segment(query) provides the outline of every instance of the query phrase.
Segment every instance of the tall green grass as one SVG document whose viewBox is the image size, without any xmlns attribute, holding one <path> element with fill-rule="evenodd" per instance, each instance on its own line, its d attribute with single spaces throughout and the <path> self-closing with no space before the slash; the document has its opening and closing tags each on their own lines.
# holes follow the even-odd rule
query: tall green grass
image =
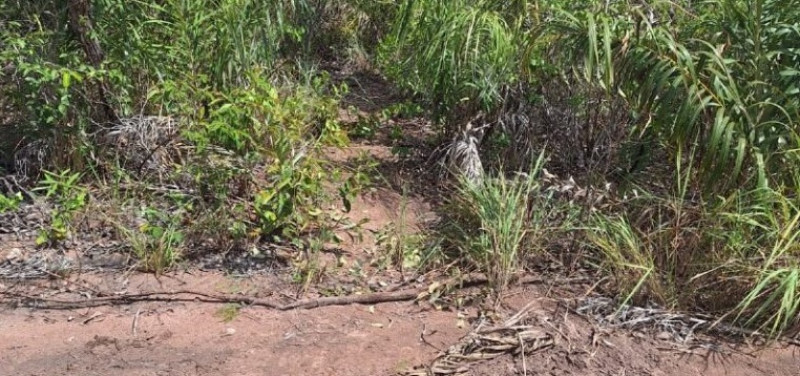
<svg viewBox="0 0 800 376">
<path fill-rule="evenodd" d="M 521 40 L 517 34 L 519 27 L 517 21 L 525 16 L 523 12 L 512 17 L 511 8 L 492 1 L 475 0 L 435 1 L 410 1 L 403 1 L 397 14 L 392 33 L 384 40 L 380 56 L 385 70 L 396 82 L 420 94 L 435 109 L 438 116 L 448 119 L 454 118 L 450 112 L 460 109 L 470 111 L 492 109 L 500 103 L 504 86 L 513 83 L 519 72 L 517 64 L 518 44 Z"/>
<path fill-rule="evenodd" d="M 451 199 L 446 206 L 446 215 L 438 231 L 445 257 L 456 258 L 468 269 L 485 273 L 492 288 L 501 293 L 522 270 L 528 257 L 541 255 L 545 250 L 547 242 L 556 230 L 551 215 L 557 210 L 551 195 L 543 190 L 538 177 L 545 158 L 541 155 L 531 168 L 531 173 L 507 177 L 503 175 L 477 180 L 462 178 Z"/>
<path fill-rule="evenodd" d="M 596 213 L 588 224 L 587 240 L 597 252 L 598 264 L 625 298 L 652 300 L 675 308 L 707 310 L 731 320 L 775 334 L 797 326 L 798 297 L 796 236 L 798 231 L 796 194 L 798 177 L 796 163 L 800 109 L 797 80 L 800 64 L 796 41 L 800 33 L 797 2 L 766 0 L 747 1 L 716 0 L 697 3 L 657 1 L 645 5 L 626 2 L 588 2 L 552 6 L 539 34 L 552 43 L 547 49 L 549 60 L 590 85 L 602 86 L 609 96 L 623 97 L 642 120 L 630 128 L 631 138 L 649 138 L 677 162 L 664 171 L 645 174 L 647 187 L 670 186 L 622 203 L 613 209 Z M 654 179 L 668 184 L 651 184 Z"/>
<path fill-rule="evenodd" d="M 647 195 L 621 203 L 617 207 L 624 215 L 602 212 L 595 213 L 587 225 L 586 240 L 596 252 L 597 266 L 611 280 L 609 292 L 620 291 L 622 302 L 632 301 L 639 303 L 654 302 L 676 309 L 708 312 L 750 328 L 758 329 L 769 335 L 775 335 L 797 327 L 800 294 L 798 258 L 800 254 L 797 241 L 800 234 L 800 204 L 794 194 L 795 187 L 785 190 L 763 188 L 736 191 L 729 196 L 707 201 L 670 199 Z"/>
<path fill-rule="evenodd" d="M 798 148 L 797 126 L 800 113 L 800 99 L 796 77 L 800 74 L 800 52 L 795 45 L 800 32 L 798 3 L 794 1 L 759 0 L 755 1 L 716 0 L 684 5 L 667 1 L 657 1 L 647 6 L 635 6 L 626 2 L 591 2 L 555 10 L 545 33 L 553 37 L 553 53 L 587 81 L 600 83 L 612 95 L 623 95 L 636 110 L 648 115 L 633 132 L 653 134 L 670 144 L 688 146 L 697 142 L 701 179 L 707 192 L 722 192 L 756 180 L 756 170 L 764 169 L 762 177 L 779 184 L 791 179 L 785 154 Z"/>
</svg>

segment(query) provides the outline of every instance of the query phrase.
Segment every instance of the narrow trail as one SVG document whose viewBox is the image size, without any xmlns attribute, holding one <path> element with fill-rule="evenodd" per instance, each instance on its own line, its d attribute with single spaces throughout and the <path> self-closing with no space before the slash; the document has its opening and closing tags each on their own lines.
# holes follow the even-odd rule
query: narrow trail
<svg viewBox="0 0 800 376">
<path fill-rule="evenodd" d="M 438 310 L 428 305 L 409 302 L 392 302 L 373 305 L 351 305 L 281 311 L 255 306 L 234 307 L 181 300 L 177 302 L 138 302 L 127 305 L 58 310 L 4 307 L 0 313 L 0 375 L 345 375 L 393 375 L 432 363 L 441 353 L 457 345 L 473 328 L 482 325 L 479 309 Z M 556 299 L 546 298 L 548 286 L 529 285 L 514 288 L 500 310 L 506 318 L 528 305 L 529 319 L 526 323 L 553 342 L 534 352 L 531 347 L 526 354 L 504 355 L 488 361 L 471 363 L 465 369 L 467 375 L 727 375 L 741 376 L 798 375 L 798 347 L 772 347 L 761 351 L 744 347 L 691 348 L 648 334 L 602 329 L 563 309 Z M 283 283 L 271 277 L 233 279 L 218 273 L 174 273 L 159 280 L 147 275 L 131 275 L 127 282 L 130 289 L 176 288 L 187 284 L 210 294 L 235 290 L 257 295 L 274 296 Z M 92 276 L 94 283 L 122 283 L 118 276 Z"/>
</svg>

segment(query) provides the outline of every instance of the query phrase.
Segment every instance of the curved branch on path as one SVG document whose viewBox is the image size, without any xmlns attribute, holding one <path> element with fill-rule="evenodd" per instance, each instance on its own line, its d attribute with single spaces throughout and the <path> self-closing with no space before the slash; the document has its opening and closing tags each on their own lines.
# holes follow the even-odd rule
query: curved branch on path
<svg viewBox="0 0 800 376">
<path fill-rule="evenodd" d="M 428 292 L 428 286 L 419 288 L 394 291 L 385 291 L 366 294 L 316 298 L 300 300 L 286 304 L 281 304 L 271 300 L 244 296 L 228 295 L 216 295 L 197 291 L 183 290 L 100 296 L 84 300 L 67 300 L 39 297 L 25 294 L 6 291 L 0 293 L 0 304 L 16 306 L 20 305 L 33 308 L 44 309 L 63 310 L 104 306 L 132 304 L 138 302 L 198 302 L 216 304 L 239 304 L 263 307 L 283 311 L 298 309 L 310 309 L 328 306 L 338 306 L 356 304 L 376 304 L 389 302 L 408 301 L 416 300 Z M 524 277 L 519 280 L 518 284 L 536 284 L 548 282 L 563 283 L 583 282 L 584 278 L 556 280 L 539 277 Z M 487 284 L 488 280 L 483 276 L 479 276 L 448 283 L 454 288 L 460 288 L 472 287 Z"/>
</svg>

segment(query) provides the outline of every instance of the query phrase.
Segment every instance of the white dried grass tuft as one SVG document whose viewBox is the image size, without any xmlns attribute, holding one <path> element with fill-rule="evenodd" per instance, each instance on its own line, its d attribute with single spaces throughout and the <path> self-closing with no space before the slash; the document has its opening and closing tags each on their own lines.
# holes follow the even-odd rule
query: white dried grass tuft
<svg viewBox="0 0 800 376">
<path fill-rule="evenodd" d="M 46 167 L 52 151 L 52 140 L 48 138 L 42 138 L 33 141 L 19 148 L 14 154 L 13 160 L 15 172 L 22 184 L 31 178 L 34 178 Z"/>
<path fill-rule="evenodd" d="M 463 176 L 469 181 L 475 183 L 480 182 L 484 176 L 484 169 L 480 154 L 480 145 L 485 129 L 489 126 L 486 124 L 477 127 L 474 125 L 477 121 L 468 122 L 464 130 L 457 135 L 454 139 L 446 148 L 446 152 L 444 158 L 447 170 L 454 174 Z M 483 118 L 479 114 L 478 119 Z"/>
<path fill-rule="evenodd" d="M 121 159 L 124 165 L 132 168 L 149 171 L 162 171 L 172 163 L 174 152 L 171 147 L 175 145 L 178 132 L 177 120 L 171 117 L 159 116 L 136 116 L 122 119 L 121 123 L 102 130 L 97 134 L 101 144 L 112 149 L 115 154 Z"/>
</svg>

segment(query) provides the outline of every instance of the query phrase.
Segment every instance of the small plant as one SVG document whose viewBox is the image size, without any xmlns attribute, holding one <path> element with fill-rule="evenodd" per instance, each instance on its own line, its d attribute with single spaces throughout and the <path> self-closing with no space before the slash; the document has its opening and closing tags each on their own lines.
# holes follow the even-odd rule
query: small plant
<svg viewBox="0 0 800 376">
<path fill-rule="evenodd" d="M 381 112 L 381 116 L 385 119 L 402 118 L 406 119 L 411 118 L 422 115 L 423 111 L 422 107 L 418 104 L 411 102 L 402 102 L 393 104 L 385 108 Z"/>
<path fill-rule="evenodd" d="M 356 166 L 352 169 L 346 171 L 350 174 L 345 178 L 342 177 L 344 171 L 336 171 L 332 174 L 333 180 L 345 180 L 338 188 L 340 198 L 342 202 L 345 212 L 350 212 L 352 206 L 352 202 L 358 194 L 371 187 L 374 181 L 380 178 L 377 168 L 379 163 L 376 159 L 364 152 L 362 152 L 352 163 Z"/>
<path fill-rule="evenodd" d="M 54 206 L 51 212 L 49 228 L 41 229 L 36 240 L 36 244 L 42 246 L 42 245 L 51 244 L 67 239 L 70 235 L 73 218 L 78 211 L 84 208 L 88 200 L 88 192 L 85 188 L 77 185 L 82 175 L 79 173 L 71 173 L 68 169 L 58 173 L 45 171 L 45 177 L 34 191 L 45 191 L 45 197 L 51 200 Z"/>
<path fill-rule="evenodd" d="M 327 271 L 327 265 L 322 264 L 320 260 L 319 254 L 324 245 L 322 239 L 312 239 L 304 244 L 298 238 L 295 243 L 296 248 L 303 249 L 304 256 L 294 264 L 294 269 L 292 273 L 292 278 L 293 282 L 299 285 L 299 289 L 303 292 L 308 290 L 309 286 L 320 281 Z"/>
<path fill-rule="evenodd" d="M 20 204 L 23 200 L 22 193 L 18 192 L 8 196 L 0 193 L 0 214 L 7 212 L 12 212 L 17 210 Z"/>
<path fill-rule="evenodd" d="M 396 124 L 392 126 L 391 131 L 390 129 L 389 139 L 395 142 L 400 141 L 403 139 L 403 128 Z"/>
<path fill-rule="evenodd" d="M 389 261 L 403 271 L 419 267 L 421 264 L 426 237 L 424 233 L 415 232 L 407 223 L 406 219 L 408 202 L 405 193 L 401 200 L 399 210 L 396 221 L 389 224 L 376 234 L 375 240 L 377 248 L 387 255 Z"/>
<path fill-rule="evenodd" d="M 587 231 L 587 240 L 597 248 L 602 254 L 602 261 L 600 266 L 607 274 L 613 278 L 617 288 L 628 295 L 619 304 L 624 305 L 638 294 L 652 297 L 656 296 L 663 299 L 665 295 L 661 290 L 663 285 L 656 268 L 653 249 L 654 245 L 646 240 L 641 240 L 641 235 L 630 224 L 627 219 L 608 217 L 597 215 L 594 220 L 595 225 Z M 646 287 L 646 294 L 641 291 Z"/>
<path fill-rule="evenodd" d="M 371 115 L 367 117 L 360 116 L 357 122 L 351 128 L 348 133 L 351 137 L 365 139 L 372 139 L 376 136 L 377 131 L 380 127 L 381 122 L 379 118 L 375 115 Z"/>
<path fill-rule="evenodd" d="M 421 263 L 424 246 L 425 235 L 408 233 L 408 230 L 401 219 L 398 223 L 391 223 L 382 230 L 376 234 L 376 246 L 386 254 L 391 263 L 399 267 L 401 271 L 405 271 L 419 267 Z"/>
<path fill-rule="evenodd" d="M 281 151 L 268 171 L 272 179 L 270 186 L 266 187 L 255 194 L 253 205 L 261 232 L 265 236 L 272 236 L 285 237 L 291 239 L 313 227 L 324 214 L 318 207 L 319 202 L 323 197 L 322 183 L 325 177 L 320 165 L 317 164 L 313 156 L 309 156 L 305 150 L 292 150 L 281 147 Z"/>
<path fill-rule="evenodd" d="M 217 310 L 216 315 L 218 317 L 224 322 L 227 323 L 231 322 L 236 319 L 239 314 L 241 307 L 241 305 L 234 303 L 229 304 L 225 304 L 224 306 Z"/>
<path fill-rule="evenodd" d="M 542 153 L 531 170 L 531 174 L 508 178 L 502 175 L 475 182 L 462 178 L 453 198 L 448 205 L 452 212 L 445 221 L 440 231 L 445 254 L 455 252 L 455 256 L 461 258 L 473 267 L 486 274 L 490 285 L 496 292 L 502 292 L 507 286 L 515 273 L 519 272 L 526 255 L 534 251 L 544 251 L 549 210 L 553 210 L 552 198 L 540 190 L 537 175 L 541 170 L 544 158 Z"/>
<path fill-rule="evenodd" d="M 139 260 L 140 268 L 145 271 L 159 273 L 172 266 L 180 259 L 185 236 L 179 229 L 179 220 L 175 216 L 156 210 L 147 208 L 143 211 L 142 216 L 144 220 L 137 230 L 122 229 L 123 234 L 125 234 L 135 256 Z"/>
<path fill-rule="evenodd" d="M 752 282 L 747 292 L 732 312 L 736 321 L 748 326 L 754 327 L 774 336 L 789 330 L 795 330 L 800 323 L 797 316 L 800 311 L 800 265 L 797 260 L 800 255 L 798 244 L 800 237 L 800 203 L 797 198 L 783 192 L 765 187 L 755 191 L 740 195 L 737 200 L 731 200 L 723 207 L 727 212 L 722 216 L 726 220 L 717 227 L 725 229 L 717 235 L 724 235 L 724 245 L 733 265 L 726 270 L 729 274 L 740 276 L 749 276 Z M 792 193 L 796 192 L 797 187 L 792 187 Z"/>
</svg>

